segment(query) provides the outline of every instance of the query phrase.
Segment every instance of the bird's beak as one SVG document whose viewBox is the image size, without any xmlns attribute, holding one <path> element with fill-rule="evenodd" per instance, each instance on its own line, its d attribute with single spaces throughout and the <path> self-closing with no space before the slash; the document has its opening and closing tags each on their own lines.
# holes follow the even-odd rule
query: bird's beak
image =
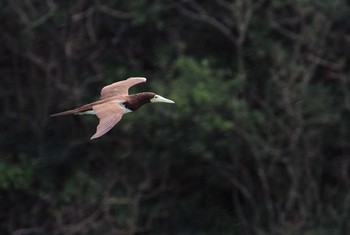
<svg viewBox="0 0 350 235">
<path fill-rule="evenodd" d="M 153 103 L 161 102 L 166 103 L 175 103 L 175 102 L 169 99 L 163 97 L 159 95 L 155 95 L 150 101 Z"/>
</svg>

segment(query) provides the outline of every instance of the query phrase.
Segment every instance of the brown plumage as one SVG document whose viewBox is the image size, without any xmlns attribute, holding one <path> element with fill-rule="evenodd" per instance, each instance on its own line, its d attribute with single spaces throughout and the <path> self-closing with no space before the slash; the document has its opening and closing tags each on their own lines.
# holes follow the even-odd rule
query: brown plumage
<svg viewBox="0 0 350 235">
<path fill-rule="evenodd" d="M 126 80 L 117 82 L 110 85 L 104 87 L 101 91 L 101 95 L 99 100 L 82 106 L 78 108 L 50 115 L 54 117 L 72 114 L 96 114 L 100 121 L 95 134 L 90 138 L 92 139 L 97 138 L 103 135 L 109 131 L 113 126 L 117 124 L 125 113 L 135 111 L 143 105 L 149 102 L 157 102 L 174 103 L 174 101 L 167 99 L 156 94 L 152 92 L 145 92 L 129 95 L 128 91 L 131 86 L 141 83 L 146 81 L 146 78 L 140 77 L 133 77 Z"/>
</svg>

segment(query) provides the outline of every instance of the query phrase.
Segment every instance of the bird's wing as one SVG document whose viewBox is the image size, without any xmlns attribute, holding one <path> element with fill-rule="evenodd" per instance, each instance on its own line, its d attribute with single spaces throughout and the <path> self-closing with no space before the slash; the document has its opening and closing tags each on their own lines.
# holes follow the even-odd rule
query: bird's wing
<svg viewBox="0 0 350 235">
<path fill-rule="evenodd" d="M 96 133 L 90 138 L 92 139 L 97 138 L 105 134 L 119 122 L 125 112 L 125 111 L 120 105 L 118 101 L 112 101 L 104 103 L 94 106 L 93 105 L 93 110 L 96 114 L 99 119 L 99 125 L 97 126 Z"/>
<path fill-rule="evenodd" d="M 120 81 L 104 87 L 103 88 L 101 91 L 101 95 L 100 99 L 103 99 L 115 96 L 124 95 L 128 95 L 128 90 L 130 87 L 135 85 L 146 81 L 146 78 L 142 77 L 131 77 L 126 80 Z"/>
</svg>

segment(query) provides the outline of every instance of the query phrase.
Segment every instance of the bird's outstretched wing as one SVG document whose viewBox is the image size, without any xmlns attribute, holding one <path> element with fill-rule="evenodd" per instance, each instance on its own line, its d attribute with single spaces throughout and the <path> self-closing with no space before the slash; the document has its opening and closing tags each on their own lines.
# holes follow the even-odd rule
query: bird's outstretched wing
<svg viewBox="0 0 350 235">
<path fill-rule="evenodd" d="M 94 106 L 93 105 L 93 110 L 96 114 L 99 119 L 99 125 L 97 126 L 96 133 L 90 138 L 93 139 L 98 138 L 106 133 L 116 125 L 120 120 L 125 112 L 125 110 L 120 106 L 119 102 L 115 101 L 111 101 L 105 103 Z"/>
<path fill-rule="evenodd" d="M 126 80 L 120 81 L 109 85 L 104 87 L 103 88 L 101 91 L 101 95 L 100 99 L 103 99 L 115 96 L 124 95 L 128 95 L 128 90 L 130 87 L 135 85 L 146 81 L 146 78 L 142 77 L 131 77 Z"/>
</svg>

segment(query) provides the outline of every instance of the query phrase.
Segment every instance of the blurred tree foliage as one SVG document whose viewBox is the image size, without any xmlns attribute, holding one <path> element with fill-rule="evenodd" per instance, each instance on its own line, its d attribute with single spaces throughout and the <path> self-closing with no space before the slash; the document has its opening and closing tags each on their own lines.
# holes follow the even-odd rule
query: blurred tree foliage
<svg viewBox="0 0 350 235">
<path fill-rule="evenodd" d="M 165 0 L 111 1 L 90 0 L 66 1 L 8 0 L 0 3 L 0 113 L 0 234 L 296 234 L 350 234 L 350 204 L 350 121 L 350 87 L 349 72 L 350 38 L 349 3 L 343 0 L 286 0 L 224 0 L 204 1 L 192 0 L 170 1 Z M 175 105 L 147 105 L 137 112 L 127 115 L 110 133 L 94 141 L 88 141 L 98 122 L 95 117 L 76 117 L 49 118 L 49 114 L 78 106 L 98 98 L 102 86 L 131 76 L 146 76 L 149 82 L 132 88 L 132 92 L 151 90 L 176 101 Z"/>
</svg>

